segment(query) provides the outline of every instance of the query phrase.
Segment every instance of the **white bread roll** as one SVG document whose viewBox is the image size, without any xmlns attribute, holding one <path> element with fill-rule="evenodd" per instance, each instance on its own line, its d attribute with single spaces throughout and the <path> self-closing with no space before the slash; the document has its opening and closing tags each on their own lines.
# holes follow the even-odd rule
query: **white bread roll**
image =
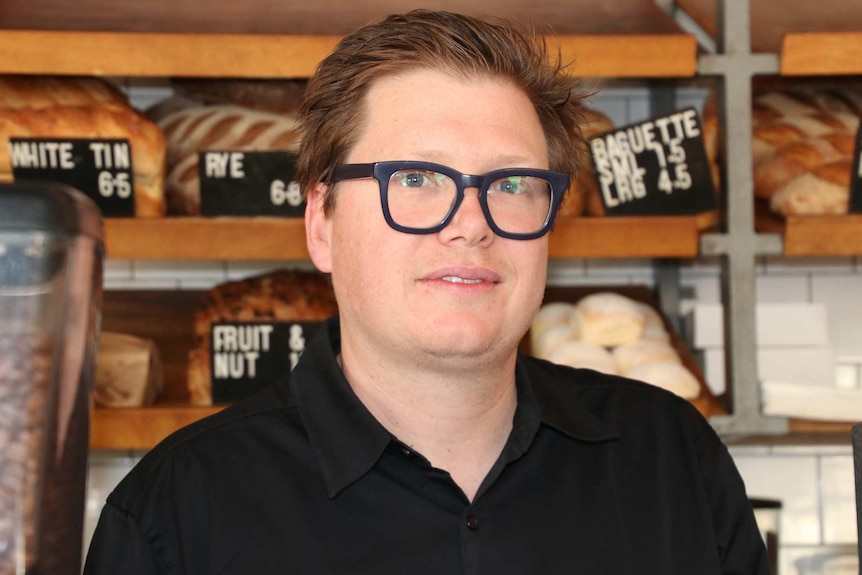
<svg viewBox="0 0 862 575">
<path fill-rule="evenodd" d="M 532 355 L 539 358 L 547 359 L 552 351 L 561 344 L 570 341 L 578 339 L 568 323 L 550 326 L 532 337 L 531 347 Z"/>
<path fill-rule="evenodd" d="M 658 312 L 651 306 L 642 302 L 637 302 L 639 307 L 644 314 L 646 323 L 642 334 L 641 339 L 655 340 L 663 342 L 670 342 L 670 335 L 665 327 L 664 321 Z"/>
<path fill-rule="evenodd" d="M 685 399 L 691 400 L 697 398 L 700 394 L 700 383 L 682 364 L 670 362 L 652 362 L 638 365 L 623 373 L 626 377 L 637 380 L 668 390 Z"/>
<path fill-rule="evenodd" d="M 575 317 L 580 326 L 582 340 L 599 346 L 612 347 L 637 340 L 643 334 L 647 318 L 637 302 L 623 295 L 612 292 L 597 292 L 581 299 L 576 305 Z"/>
<path fill-rule="evenodd" d="M 574 312 L 575 307 L 573 303 L 565 302 L 550 302 L 542 305 L 536 314 L 532 322 L 531 329 L 535 332 L 540 332 L 555 325 L 568 324 L 572 313 Z"/>
<path fill-rule="evenodd" d="M 579 368 L 586 368 L 614 375 L 618 374 L 616 363 L 610 352 L 601 346 L 578 340 L 571 340 L 560 344 L 552 350 L 547 359 L 554 363 Z"/>
<path fill-rule="evenodd" d="M 570 320 L 575 308 L 574 303 L 564 302 L 550 302 L 542 305 L 535 315 L 530 327 L 530 342 L 532 354 L 538 357 L 542 357 L 540 350 L 545 348 L 544 339 L 549 336 L 551 342 L 561 334 L 561 330 L 554 329 L 556 333 L 546 337 L 546 331 L 563 326 L 569 331 L 572 331 L 570 327 Z M 579 332 L 572 332 L 571 338 L 579 338 Z"/>
<path fill-rule="evenodd" d="M 638 365 L 648 363 L 662 362 L 681 363 L 681 360 L 677 352 L 669 343 L 657 340 L 641 339 L 633 342 L 615 347 L 611 352 L 621 373 L 626 373 Z"/>
</svg>

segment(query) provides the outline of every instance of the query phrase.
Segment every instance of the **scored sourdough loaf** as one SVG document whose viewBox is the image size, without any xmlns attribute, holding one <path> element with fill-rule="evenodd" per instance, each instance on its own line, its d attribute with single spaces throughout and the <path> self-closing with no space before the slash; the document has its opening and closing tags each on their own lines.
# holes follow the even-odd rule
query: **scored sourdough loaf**
<svg viewBox="0 0 862 575">
<path fill-rule="evenodd" d="M 149 217 L 164 215 L 165 140 L 158 128 L 142 114 L 133 109 L 116 89 L 104 82 L 94 78 L 44 78 L 0 77 L 0 181 L 13 181 L 9 144 L 10 138 L 54 138 L 127 139 L 130 143 L 133 173 L 132 177 L 136 216 Z"/>
<path fill-rule="evenodd" d="M 337 314 L 337 304 L 328 277 L 316 272 L 305 272 L 289 270 L 276 270 L 266 274 L 220 284 L 205 293 L 201 305 L 195 314 L 194 333 L 194 346 L 189 353 L 187 385 L 191 403 L 195 405 L 212 405 L 212 384 L 210 334 L 212 325 L 219 322 L 259 322 L 322 321 Z"/>
<path fill-rule="evenodd" d="M 167 141 L 166 157 L 167 165 L 166 193 L 169 213 L 180 215 L 196 215 L 200 213 L 200 189 L 198 167 L 198 154 L 202 151 L 260 151 L 273 150 L 296 151 L 299 145 L 299 137 L 296 120 L 293 116 L 274 114 L 231 105 L 214 105 L 210 106 L 185 106 L 160 118 L 157 122 Z"/>
</svg>

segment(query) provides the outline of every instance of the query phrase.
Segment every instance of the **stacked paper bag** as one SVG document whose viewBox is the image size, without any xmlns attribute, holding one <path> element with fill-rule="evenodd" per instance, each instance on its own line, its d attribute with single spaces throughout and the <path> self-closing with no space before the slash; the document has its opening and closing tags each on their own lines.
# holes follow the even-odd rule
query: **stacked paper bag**
<svg viewBox="0 0 862 575">
<path fill-rule="evenodd" d="M 829 341 L 827 325 L 827 313 L 824 305 L 808 303 L 783 303 L 779 304 L 758 304 L 756 314 L 758 379 L 761 383 L 762 407 L 764 414 L 832 421 L 856 421 L 862 413 L 862 390 L 839 386 L 836 377 L 837 369 L 835 352 Z M 702 355 L 705 376 L 708 384 L 717 395 L 725 392 L 725 381 L 723 311 L 721 304 L 696 304 L 687 320 L 692 347 Z"/>
</svg>

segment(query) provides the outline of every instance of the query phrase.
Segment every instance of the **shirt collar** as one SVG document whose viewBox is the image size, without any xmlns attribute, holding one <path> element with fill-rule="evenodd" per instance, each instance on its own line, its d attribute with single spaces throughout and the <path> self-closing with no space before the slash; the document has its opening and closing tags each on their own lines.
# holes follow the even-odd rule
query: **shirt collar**
<svg viewBox="0 0 862 575">
<path fill-rule="evenodd" d="M 292 373 L 290 386 L 319 464 L 327 494 L 331 498 L 366 474 L 377 462 L 394 437 L 372 415 L 353 392 L 336 359 L 340 349 L 340 325 L 337 318 L 329 318 L 312 339 Z M 540 370 L 532 359 L 519 356 L 516 369 L 518 404 L 513 423 L 513 429 L 504 457 L 510 462 L 526 453 L 541 425 L 548 425 L 576 441 L 601 441 L 617 437 L 616 430 L 584 407 L 577 399 L 577 386 L 570 381 L 558 382 Z"/>
</svg>

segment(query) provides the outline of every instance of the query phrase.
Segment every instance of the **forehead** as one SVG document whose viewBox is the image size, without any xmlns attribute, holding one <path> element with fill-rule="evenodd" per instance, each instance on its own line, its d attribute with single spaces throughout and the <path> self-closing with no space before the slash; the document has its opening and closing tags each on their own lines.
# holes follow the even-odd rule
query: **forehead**
<svg viewBox="0 0 862 575">
<path fill-rule="evenodd" d="M 439 70 L 421 68 L 387 75 L 377 79 L 371 86 L 364 101 L 361 125 L 351 161 L 378 161 L 386 159 L 416 159 L 446 163 L 453 158 L 466 158 L 498 155 L 501 161 L 506 158 L 528 163 L 533 167 L 547 167 L 546 141 L 534 107 L 525 92 L 508 79 L 486 75 L 470 78 Z"/>
</svg>

